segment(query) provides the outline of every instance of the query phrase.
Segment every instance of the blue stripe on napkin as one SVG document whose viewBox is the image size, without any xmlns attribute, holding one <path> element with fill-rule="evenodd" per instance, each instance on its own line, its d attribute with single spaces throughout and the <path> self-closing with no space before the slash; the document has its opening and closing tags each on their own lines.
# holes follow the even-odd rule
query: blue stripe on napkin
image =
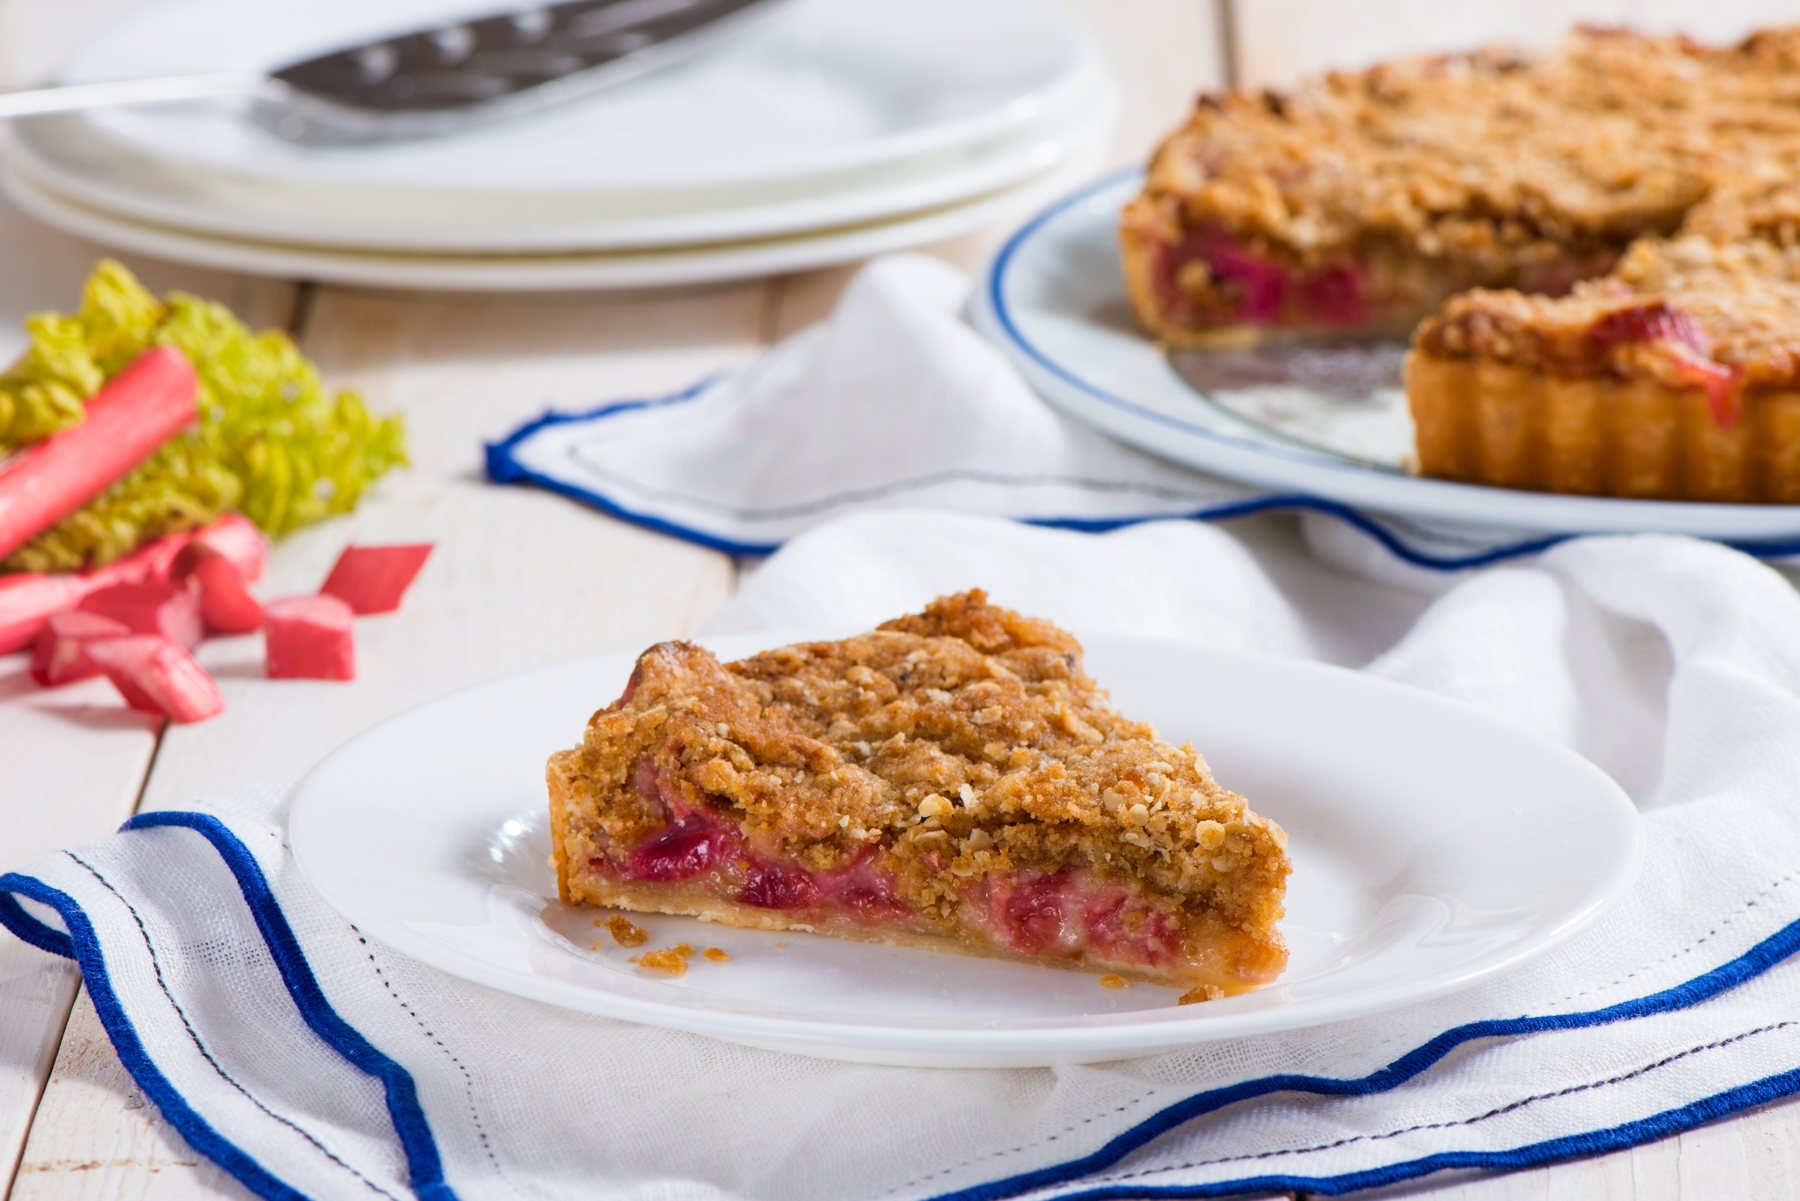
<svg viewBox="0 0 1800 1201">
<path fill-rule="evenodd" d="M 1353 1079 L 1278 1074 L 1200 1093 L 1165 1108 L 1086 1157 L 941 1195 L 937 1201 L 990 1201 L 1075 1180 L 1108 1167 L 1181 1124 L 1239 1102 L 1286 1090 L 1328 1096 L 1368 1095 L 1399 1087 L 1471 1040 L 1592 1027 L 1687 1008 L 1754 978 L 1800 949 L 1800 922 L 1794 922 L 1719 968 L 1659 993 L 1584 1013 L 1474 1022 L 1448 1030 L 1370 1075 Z M 383 1082 L 394 1127 L 408 1160 L 415 1192 L 429 1201 L 455 1201 L 411 1075 L 341 1018 L 327 1001 L 257 862 L 241 841 L 216 819 L 199 813 L 159 812 L 133 818 L 121 832 L 166 826 L 189 827 L 204 836 L 230 868 L 296 1007 L 316 1034 L 351 1064 Z M 74 899 L 32 877 L 11 873 L 0 877 L 0 923 L 32 945 L 72 958 L 80 965 L 104 1027 L 134 1080 L 189 1142 L 263 1198 L 286 1200 L 300 1195 L 219 1134 L 186 1104 L 148 1056 L 108 982 L 104 957 L 92 924 Z M 1632 1146 L 1800 1091 L 1800 1069 L 1768 1077 L 1647 1119 L 1506 1151 L 1444 1153 L 1357 1173 L 1323 1178 L 1271 1175 L 1193 1186 L 1105 1186 L 1068 1195 L 1084 1201 L 1132 1197 L 1208 1197 L 1249 1191 L 1292 1189 L 1334 1194 L 1405 1180 L 1451 1168 L 1510 1169 Z M 32 917 L 18 902 L 19 896 L 54 908 L 69 929 L 66 936 Z"/>
<path fill-rule="evenodd" d="M 532 485 L 584 503 L 622 520 L 732 555 L 759 556 L 775 553 L 781 542 L 744 542 L 628 508 L 603 492 L 530 469 L 522 460 L 518 449 L 543 429 L 570 424 L 596 424 L 618 415 L 691 402 L 703 395 L 720 378 L 713 375 L 686 389 L 663 397 L 610 402 L 587 411 L 569 413 L 552 410 L 522 425 L 499 441 L 485 444 L 485 471 L 492 483 Z M 1445 572 L 1461 571 L 1535 554 L 1575 535 L 1550 535 L 1482 549 L 1473 553 L 1440 555 L 1409 545 L 1381 522 L 1339 502 L 1307 494 L 1270 494 L 1201 508 L 1182 514 L 1101 519 L 1062 517 L 1027 518 L 1024 524 L 1098 533 L 1155 520 L 1183 519 L 1219 522 L 1266 512 L 1318 512 L 1343 521 L 1373 538 L 1397 558 L 1413 566 Z M 1776 556 L 1800 553 L 1800 541 L 1762 549 L 1749 545 L 1738 547 L 1754 554 Z M 906 480 L 893 485 L 897 489 L 924 484 L 925 480 Z"/>
<path fill-rule="evenodd" d="M 582 412 L 549 411 L 524 424 L 499 441 L 484 445 L 486 475 L 494 483 L 531 485 L 571 498 L 622 520 L 728 554 L 748 556 L 772 555 L 782 542 L 745 542 L 629 508 L 601 491 L 532 470 L 522 460 L 518 450 L 542 429 L 572 424 L 597 424 L 622 414 L 682 404 L 699 398 L 720 379 L 711 375 L 695 385 L 667 396 L 611 402 Z M 1340 520 L 1371 537 L 1401 562 L 1431 571 L 1457 572 L 1533 555 L 1580 535 L 1560 533 L 1486 547 L 1467 553 L 1438 554 L 1407 542 L 1382 521 L 1342 503 L 1306 493 L 1276 493 L 1199 508 L 1183 514 L 1102 519 L 1051 517 L 1025 519 L 1023 524 L 1098 533 L 1151 521 L 1179 519 L 1220 522 L 1267 512 L 1318 513 Z M 1759 558 L 1778 559 L 1800 555 L 1800 538 L 1775 542 L 1725 542 L 1729 546 Z M 925 484 L 926 480 L 904 480 L 893 486 L 897 489 Z"/>
<path fill-rule="evenodd" d="M 309 1028 L 346 1061 L 383 1084 L 389 1114 L 407 1160 L 411 1187 L 423 1201 L 457 1201 L 443 1177 L 442 1162 L 410 1072 L 374 1047 L 330 1006 L 261 870 L 247 847 L 215 817 L 191 812 L 161 811 L 136 816 L 121 826 L 121 832 L 158 827 L 188 827 L 207 839 L 232 873 L 293 1002 Z M 31 877 L 12 872 L 0 877 L 0 922 L 26 942 L 77 961 L 104 1028 L 131 1076 L 187 1141 L 259 1195 L 274 1201 L 303 1201 L 304 1196 L 270 1174 L 243 1150 L 223 1138 L 187 1105 L 144 1050 L 129 1019 L 111 988 L 100 943 L 88 918 L 72 897 Z M 56 909 L 71 933 L 65 936 L 31 917 L 16 901 L 19 895 Z"/>
</svg>

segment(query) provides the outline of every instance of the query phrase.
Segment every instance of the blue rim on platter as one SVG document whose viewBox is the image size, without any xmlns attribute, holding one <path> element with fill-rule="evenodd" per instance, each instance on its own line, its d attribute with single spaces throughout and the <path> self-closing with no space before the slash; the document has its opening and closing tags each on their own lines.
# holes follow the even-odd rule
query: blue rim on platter
<svg viewBox="0 0 1800 1201">
<path fill-rule="evenodd" d="M 1139 190 L 1142 173 L 1134 169 L 1105 177 L 1050 206 L 1013 235 L 998 252 L 972 302 L 971 319 L 1047 402 L 1072 417 L 1152 454 L 1228 479 L 1281 493 L 1298 507 L 1345 508 L 1447 528 L 1515 535 L 1522 550 L 1575 534 L 1671 533 L 1715 539 L 1767 557 L 1800 554 L 1800 506 L 1723 504 L 1621 499 L 1512 490 L 1409 476 L 1301 446 L 1211 403 L 1175 374 L 1158 343 L 1133 325 L 1118 257 L 1116 231 L 1119 208 Z"/>
</svg>

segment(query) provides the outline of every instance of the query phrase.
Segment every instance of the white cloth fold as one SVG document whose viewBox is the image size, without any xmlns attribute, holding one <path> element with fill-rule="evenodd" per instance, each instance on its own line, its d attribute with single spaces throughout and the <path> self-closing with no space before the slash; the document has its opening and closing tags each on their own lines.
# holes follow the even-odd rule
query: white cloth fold
<svg viewBox="0 0 1800 1201">
<path fill-rule="evenodd" d="M 549 487 L 651 527 L 736 553 L 765 553 L 833 516 L 873 509 L 933 507 L 1091 531 L 1168 517 L 1225 518 L 1269 508 L 1312 511 L 1349 524 L 1404 559 L 1435 569 L 1476 565 L 1539 548 L 1547 539 L 1514 531 L 1483 531 L 1359 513 L 1317 497 L 1272 495 L 1143 454 L 1059 414 L 1035 396 L 1003 356 L 960 318 L 970 286 L 961 272 L 931 257 L 901 254 L 875 259 L 854 278 L 828 319 L 785 340 L 745 370 L 654 400 L 609 403 L 588 413 L 549 413 L 487 448 L 490 479 Z"/>
<path fill-rule="evenodd" d="M 1633 1144 L 1800 1088 L 1800 968 L 1784 961 L 1800 940 L 1800 657 L 1800 598 L 1776 571 L 1719 546 L 1663 536 L 1568 542 L 1527 565 L 1475 574 L 1438 595 L 1346 576 L 1313 560 L 1280 525 L 1231 530 L 1173 521 L 1094 536 L 940 512 L 869 512 L 814 528 L 751 573 L 717 624 L 734 629 L 876 621 L 968 585 L 1081 632 L 1123 628 L 1278 655 L 1363 660 L 1374 674 L 1455 696 L 1573 746 L 1619 778 L 1646 814 L 1647 862 L 1630 894 L 1585 934 L 1521 968 L 1464 992 L 1353 1022 L 1208 1045 L 1148 1059 L 1056 1069 L 959 1071 L 856 1067 L 560 1011 L 460 982 L 368 941 L 312 893 L 282 846 L 283 785 L 250 788 L 193 805 L 204 816 L 148 815 L 150 823 L 73 854 L 52 855 L 0 881 L 0 919 L 49 949 L 78 953 L 107 1026 L 139 1083 L 190 1139 L 264 1196 L 560 1197 L 839 1199 L 1116 1196 L 1160 1188 L 1196 1196 L 1281 1186 L 1331 1192 L 1452 1168 L 1516 1166 Z M 4 900 L 7 892 L 59 912 L 67 937 Z"/>
<path fill-rule="evenodd" d="M 836 513 L 869 507 L 932 506 L 1024 518 L 1117 521 L 1186 513 L 1251 493 L 1144 455 L 1060 417 L 1034 396 L 998 352 L 958 318 L 969 286 L 960 271 L 919 254 L 878 259 L 855 277 L 829 319 L 786 340 L 744 372 L 667 401 L 608 413 L 603 419 L 549 424 L 510 450 L 520 468 L 599 494 L 616 506 L 742 549 L 767 550 Z"/>
</svg>

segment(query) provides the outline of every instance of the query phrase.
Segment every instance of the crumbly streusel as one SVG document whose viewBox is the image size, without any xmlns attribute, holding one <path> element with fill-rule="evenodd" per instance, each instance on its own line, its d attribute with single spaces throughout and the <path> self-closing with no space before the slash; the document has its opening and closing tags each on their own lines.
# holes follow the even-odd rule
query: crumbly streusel
<svg viewBox="0 0 1800 1201">
<path fill-rule="evenodd" d="M 1800 250 L 1754 240 L 1721 246 L 1692 234 L 1673 239 L 1644 239 L 1634 245 L 1609 277 L 1577 285 L 1571 296 L 1556 298 L 1513 291 L 1475 290 L 1449 299 L 1440 316 L 1422 323 L 1414 342 L 1421 351 L 1440 358 L 1479 357 L 1541 369 L 1562 376 L 1606 375 L 1649 378 L 1677 391 L 1697 386 L 1696 371 L 1718 368 L 1718 377 L 1734 391 L 1792 384 L 1800 373 Z M 1610 325 L 1620 325 L 1619 337 L 1596 336 Z"/>
<path fill-rule="evenodd" d="M 664 642 L 645 651 L 621 700 L 593 715 L 580 747 L 554 755 L 549 765 L 558 873 L 565 901 L 582 900 L 583 865 L 607 866 L 671 827 L 671 808 L 729 822 L 756 854 L 809 873 L 832 874 L 873 862 L 923 930 L 950 933 L 962 905 L 986 878 L 1040 880 L 1073 868 L 1142 896 L 1199 931 L 1228 930 L 1248 951 L 1247 975 L 1271 975 L 1284 956 L 1276 931 L 1288 867 L 1283 831 L 1219 785 L 1192 746 L 1161 743 L 1150 726 L 1124 718 L 1084 670 L 1077 640 L 1049 623 L 993 606 L 978 590 L 946 598 L 857 638 L 784 647 L 728 665 L 688 642 Z"/>
<path fill-rule="evenodd" d="M 1613 30 L 1580 29 L 1556 53 L 1534 58 L 1503 51 L 1415 59 L 1314 79 L 1289 92 L 1237 92 L 1202 97 L 1189 122 L 1158 149 L 1141 195 L 1128 206 L 1121 226 L 1134 302 L 1147 326 L 1174 341 L 1207 324 L 1304 322 L 1306 316 L 1265 304 L 1245 319 L 1245 277 L 1219 279 L 1219 254 L 1197 265 L 1179 249 L 1202 237 L 1227 236 L 1235 249 L 1293 277 L 1331 284 L 1333 263 L 1353 266 L 1355 301 L 1322 308 L 1325 322 L 1387 319 L 1404 329 L 1448 295 L 1470 287 L 1512 287 L 1554 294 L 1606 271 L 1636 238 L 1674 235 L 1688 217 L 1691 230 L 1719 243 L 1751 236 L 1792 244 L 1800 227 L 1800 202 L 1778 186 L 1800 159 L 1800 28 L 1763 31 L 1728 49 Z"/>
</svg>

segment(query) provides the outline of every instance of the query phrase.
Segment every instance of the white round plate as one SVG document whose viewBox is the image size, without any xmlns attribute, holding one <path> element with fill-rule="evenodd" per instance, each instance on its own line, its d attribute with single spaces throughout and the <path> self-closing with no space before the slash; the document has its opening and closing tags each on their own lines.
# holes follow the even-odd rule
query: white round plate
<svg viewBox="0 0 1800 1201">
<path fill-rule="evenodd" d="M 571 193 L 431 193 L 407 188 L 347 188 L 330 183 L 263 180 L 164 162 L 103 138 L 78 115 L 22 123 L 11 135 L 8 159 L 25 175 L 79 204 L 126 219 L 216 237 L 388 253 L 508 254 L 680 247 L 797 234 L 880 221 L 966 201 L 1027 182 L 1078 154 L 1108 132 L 1118 109 L 1117 85 L 1097 71 L 1067 109 L 1052 109 L 1027 126 L 991 139 L 886 166 L 811 181 L 807 190 L 739 188 L 726 197 L 707 192 L 643 195 Z"/>
<path fill-rule="evenodd" d="M 1038 0 L 798 0 L 768 22 L 714 52 L 526 119 L 488 123 L 454 135 L 361 146 L 318 147 L 289 144 L 246 120 L 242 103 L 216 102 L 96 110 L 83 118 L 120 143 L 160 161 L 269 180 L 359 188 L 427 188 L 433 195 L 736 189 L 894 163 L 909 157 L 969 145 L 1023 127 L 1090 83 L 1097 51 L 1078 23 Z M 175 0 L 122 23 L 87 48 L 63 75 L 67 83 L 217 71 L 259 71 L 372 37 L 495 9 L 493 0 L 305 0 Z"/>
<path fill-rule="evenodd" d="M 130 220 L 60 195 L 9 163 L 0 176 L 7 197 L 31 215 L 77 236 L 156 257 L 237 272 L 362 286 L 459 291 L 543 291 L 656 287 L 746 278 L 815 268 L 922 245 L 1013 221 L 1090 174 L 1101 149 L 1097 130 L 1094 142 L 1076 146 L 1047 175 L 993 194 L 888 221 L 783 238 L 668 249 L 523 255 L 385 254 L 216 237 Z"/>
<path fill-rule="evenodd" d="M 1251 485 L 1334 500 L 1364 510 L 1471 528 L 1553 534 L 1667 532 L 1725 540 L 1750 547 L 1800 539 L 1800 506 L 1715 504 L 1588 497 L 1511 490 L 1421 478 L 1372 464 L 1356 456 L 1313 449 L 1241 417 L 1187 385 L 1132 317 L 1119 262 L 1116 231 L 1120 209 L 1142 186 L 1138 172 L 1109 177 L 1064 199 L 1028 223 L 999 251 L 973 301 L 973 319 L 1045 400 L 1077 418 L 1150 453 Z"/>
<path fill-rule="evenodd" d="M 307 878 L 338 911 L 397 950 L 479 984 L 573 1009 L 819 1056 L 878 1063 L 944 1066 L 1024 1066 L 1120 1059 L 1192 1044 L 1348 1019 L 1442 995 L 1515 966 L 1576 933 L 1624 892 L 1641 857 L 1638 813 L 1610 778 L 1567 749 L 1432 694 L 1314 663 L 1226 654 L 1167 639 L 1086 637 L 1088 667 L 1126 713 L 1152 722 L 1169 741 L 1193 740 L 1222 782 L 1288 830 L 1293 869 L 1282 928 L 1292 950 L 1289 970 L 1268 989 L 1199 1006 L 1176 1006 L 1177 990 L 1147 985 L 1108 991 L 1082 973 L 657 916 L 642 918 L 656 947 L 679 941 L 727 950 L 729 963 L 696 959 L 682 979 L 636 970 L 587 909 L 561 905 L 550 868 L 543 766 L 550 752 L 577 744 L 589 714 L 620 694 L 636 656 L 616 653 L 542 669 L 462 691 L 389 720 L 341 747 L 307 777 L 293 804 L 289 842 Z M 773 633 L 704 641 L 724 658 L 796 639 Z"/>
</svg>

